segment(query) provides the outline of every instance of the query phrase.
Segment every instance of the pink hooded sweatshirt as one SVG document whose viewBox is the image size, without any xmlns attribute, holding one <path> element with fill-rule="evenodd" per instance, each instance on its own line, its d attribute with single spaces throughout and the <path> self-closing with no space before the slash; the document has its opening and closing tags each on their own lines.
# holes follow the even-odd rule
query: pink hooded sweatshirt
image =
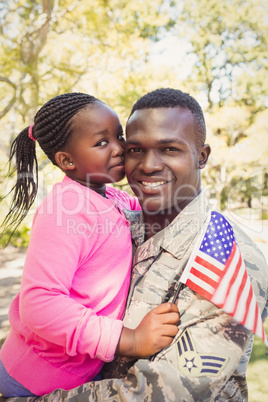
<svg viewBox="0 0 268 402">
<path fill-rule="evenodd" d="M 31 392 L 37 395 L 43 395 L 59 388 L 68 390 L 91 380 L 101 369 L 105 361 L 112 361 L 123 327 L 122 319 L 130 281 L 132 251 L 129 224 L 123 213 L 123 208 L 135 210 L 140 209 L 137 199 L 112 187 L 107 187 L 107 199 L 67 177 L 60 183 L 56 184 L 36 212 L 33 223 L 30 242 L 24 267 L 21 290 L 10 306 L 10 315 L 11 331 L 1 350 L 1 359 L 8 373 Z"/>
</svg>

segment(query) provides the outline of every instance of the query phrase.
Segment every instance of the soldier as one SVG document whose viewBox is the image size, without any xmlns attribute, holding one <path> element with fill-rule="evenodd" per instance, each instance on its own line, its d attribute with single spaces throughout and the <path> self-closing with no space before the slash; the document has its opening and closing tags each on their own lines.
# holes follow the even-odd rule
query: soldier
<svg viewBox="0 0 268 402">
<path fill-rule="evenodd" d="M 246 370 L 253 343 L 253 334 L 221 309 L 184 285 L 174 299 L 178 281 L 192 253 L 200 234 L 204 232 L 211 209 L 201 185 L 200 170 L 205 167 L 210 153 L 210 147 L 205 142 L 206 133 L 204 117 L 199 104 L 188 94 L 172 89 L 159 89 L 144 96 L 134 105 L 127 123 L 126 166 L 126 174 L 130 185 L 140 201 L 144 213 L 125 211 L 131 223 L 134 256 L 132 279 L 124 322 L 129 328 L 135 328 L 149 310 L 166 301 L 173 301 L 178 305 L 180 314 L 179 331 L 171 345 L 149 359 L 130 360 L 126 358 L 117 358 L 103 374 L 105 380 L 88 383 L 70 391 L 57 390 L 47 396 L 35 400 L 48 401 L 72 400 L 81 401 L 221 401 L 226 400 L 247 401 Z M 232 222 L 233 231 L 251 281 L 263 319 L 267 316 L 268 270 L 263 255 L 244 232 Z"/>
</svg>

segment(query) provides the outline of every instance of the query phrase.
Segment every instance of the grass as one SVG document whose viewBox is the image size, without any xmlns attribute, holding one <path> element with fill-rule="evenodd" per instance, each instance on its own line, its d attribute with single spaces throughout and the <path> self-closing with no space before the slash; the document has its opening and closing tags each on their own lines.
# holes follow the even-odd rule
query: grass
<svg viewBox="0 0 268 402">
<path fill-rule="evenodd" d="M 267 402 L 268 400 L 268 348 L 266 347 L 261 339 L 255 336 L 254 341 L 253 348 L 247 371 L 247 379 L 249 395 L 249 402 Z M 267 335 L 268 331 L 268 318 L 264 325 L 265 330 Z"/>
</svg>

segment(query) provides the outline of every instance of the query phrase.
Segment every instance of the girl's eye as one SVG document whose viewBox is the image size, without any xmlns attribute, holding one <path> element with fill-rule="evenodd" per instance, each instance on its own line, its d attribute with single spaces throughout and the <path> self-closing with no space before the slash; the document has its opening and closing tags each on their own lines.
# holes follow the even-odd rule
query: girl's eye
<svg viewBox="0 0 268 402">
<path fill-rule="evenodd" d="M 103 146 L 109 143 L 107 142 L 109 141 L 103 140 L 99 141 L 96 145 L 97 146 Z"/>
</svg>

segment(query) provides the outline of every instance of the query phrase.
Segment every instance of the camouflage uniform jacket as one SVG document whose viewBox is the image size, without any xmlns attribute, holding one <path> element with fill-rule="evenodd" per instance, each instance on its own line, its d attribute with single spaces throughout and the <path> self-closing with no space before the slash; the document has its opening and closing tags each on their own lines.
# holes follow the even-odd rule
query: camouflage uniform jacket
<svg viewBox="0 0 268 402">
<path fill-rule="evenodd" d="M 110 370 L 106 370 L 105 377 L 110 379 L 85 384 L 70 391 L 57 390 L 45 397 L 36 399 L 42 401 L 60 401 L 64 400 L 87 401 L 160 401 L 247 401 L 247 388 L 245 374 L 252 347 L 253 337 L 251 333 L 218 308 L 185 286 L 180 292 L 177 302 L 180 314 L 179 332 L 170 346 L 166 348 L 150 359 L 142 359 L 135 361 L 120 357 L 111 363 Z M 127 218 L 131 221 L 132 235 L 136 250 L 134 255 L 132 280 L 124 322 L 126 327 L 135 328 L 149 310 L 165 301 L 172 300 L 174 289 L 194 247 L 195 242 L 207 219 L 210 207 L 202 193 L 175 218 L 171 224 L 144 243 L 144 227 L 141 213 L 126 211 Z M 263 319 L 267 316 L 268 270 L 264 257 L 247 235 L 232 223 L 236 239 L 248 271 Z M 27 400 L 32 402 L 34 397 Z"/>
</svg>

